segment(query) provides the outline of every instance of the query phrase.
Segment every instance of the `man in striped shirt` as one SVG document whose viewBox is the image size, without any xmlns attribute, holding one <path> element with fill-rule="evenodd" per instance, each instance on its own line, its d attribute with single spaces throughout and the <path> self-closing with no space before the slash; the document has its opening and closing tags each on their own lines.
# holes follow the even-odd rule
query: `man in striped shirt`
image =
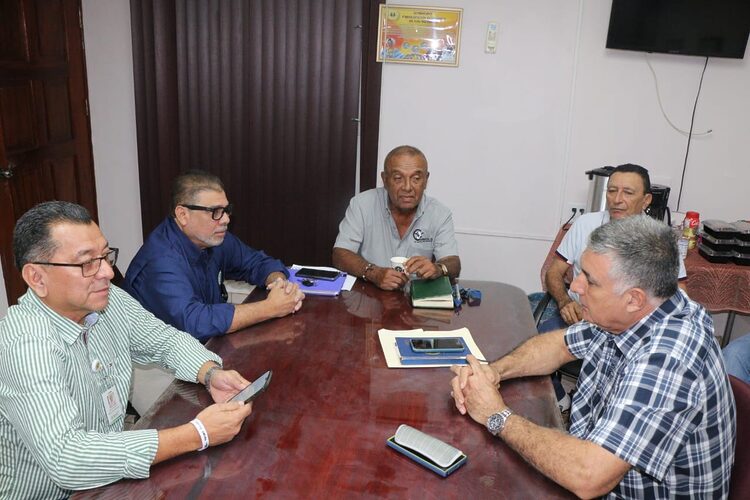
<svg viewBox="0 0 750 500">
<path fill-rule="evenodd" d="M 190 336 L 157 319 L 127 294 L 110 284 L 117 255 L 84 208 L 68 202 L 48 202 L 35 206 L 17 221 L 13 239 L 15 260 L 29 289 L 0 323 L 0 498 L 65 498 L 74 490 L 94 488 L 125 478 L 146 478 L 151 464 L 233 439 L 252 409 L 249 403 L 221 403 L 249 383 L 235 371 L 221 370 L 221 359 Z M 169 429 L 123 431 L 124 410 L 131 382 L 132 362 L 155 363 L 174 371 L 178 379 L 204 383 L 217 403 L 201 411 L 193 421 Z"/>
</svg>

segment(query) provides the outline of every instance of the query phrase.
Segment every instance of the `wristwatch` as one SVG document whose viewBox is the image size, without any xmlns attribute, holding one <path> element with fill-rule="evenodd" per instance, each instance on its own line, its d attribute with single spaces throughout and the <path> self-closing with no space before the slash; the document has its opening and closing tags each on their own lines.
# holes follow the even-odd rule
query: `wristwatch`
<svg viewBox="0 0 750 500">
<path fill-rule="evenodd" d="M 439 266 L 442 271 L 443 276 L 448 276 L 448 270 L 446 265 L 442 263 L 438 262 L 437 263 L 438 267 Z"/>
<path fill-rule="evenodd" d="M 207 370 L 204 376 L 204 384 L 207 390 L 210 390 L 211 386 L 211 379 L 213 375 L 214 371 L 223 369 L 220 365 L 216 364 L 214 364 Z"/>
<path fill-rule="evenodd" d="M 513 413 L 510 409 L 506 407 L 503 411 L 493 414 L 487 419 L 486 428 L 492 435 L 497 436 L 501 433 L 506 424 L 507 420 Z"/>
<path fill-rule="evenodd" d="M 369 281 L 367 278 L 367 273 L 376 266 L 373 265 L 375 264 L 369 263 L 368 263 L 364 269 L 362 275 L 361 274 L 361 279 L 364 281 Z"/>
</svg>

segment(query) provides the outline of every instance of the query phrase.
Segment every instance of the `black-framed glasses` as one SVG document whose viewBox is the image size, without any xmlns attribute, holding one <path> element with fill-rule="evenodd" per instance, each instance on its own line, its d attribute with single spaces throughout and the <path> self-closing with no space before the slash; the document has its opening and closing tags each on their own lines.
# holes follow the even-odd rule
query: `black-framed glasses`
<svg viewBox="0 0 750 500">
<path fill-rule="evenodd" d="M 196 205 L 181 204 L 180 206 L 182 206 L 191 210 L 198 210 L 203 211 L 210 212 L 213 220 L 220 220 L 226 212 L 227 216 L 231 216 L 233 208 L 233 204 L 231 203 L 223 207 L 220 206 L 216 207 L 208 207 Z"/>
<path fill-rule="evenodd" d="M 111 248 L 104 255 L 79 264 L 67 263 L 41 262 L 31 262 L 32 264 L 65 267 L 80 267 L 83 277 L 91 277 L 95 275 L 100 271 L 101 263 L 105 259 L 110 267 L 114 267 L 118 258 L 119 250 L 118 248 Z"/>
</svg>

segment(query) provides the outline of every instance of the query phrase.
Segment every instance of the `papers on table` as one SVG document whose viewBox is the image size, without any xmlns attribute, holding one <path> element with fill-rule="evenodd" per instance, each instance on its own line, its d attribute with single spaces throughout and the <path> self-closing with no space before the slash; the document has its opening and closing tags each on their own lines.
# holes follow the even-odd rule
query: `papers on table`
<svg viewBox="0 0 750 500">
<path fill-rule="evenodd" d="M 387 366 L 390 368 L 408 368 L 441 367 L 451 366 L 456 363 L 434 364 L 421 364 L 417 365 L 411 364 L 406 365 L 401 362 L 399 351 L 397 345 L 397 338 L 434 338 L 461 337 L 471 352 L 479 359 L 486 359 L 474 340 L 470 332 L 466 327 L 461 329 L 450 331 L 430 331 L 426 332 L 422 329 L 406 330 L 401 331 L 382 329 L 378 331 L 379 340 L 386 359 Z"/>
</svg>

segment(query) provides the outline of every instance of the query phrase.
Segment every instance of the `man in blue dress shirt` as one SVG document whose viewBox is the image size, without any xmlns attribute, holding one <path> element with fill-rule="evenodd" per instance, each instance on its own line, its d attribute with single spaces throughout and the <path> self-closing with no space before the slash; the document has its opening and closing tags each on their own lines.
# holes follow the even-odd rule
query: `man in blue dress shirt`
<svg viewBox="0 0 750 500">
<path fill-rule="evenodd" d="M 172 189 L 172 213 L 150 235 L 131 263 L 126 273 L 124 288 L 155 316 L 205 342 L 212 337 L 234 332 L 256 323 L 290 314 L 300 309 L 304 296 L 296 284 L 287 281 L 288 273 L 283 263 L 247 246 L 228 231 L 232 205 L 228 202 L 223 184 L 218 177 L 203 171 L 189 171 L 175 178 Z M 260 302 L 236 305 L 226 303 L 226 293 L 223 284 L 225 278 L 241 280 L 269 288 L 268 298 Z"/>
</svg>

